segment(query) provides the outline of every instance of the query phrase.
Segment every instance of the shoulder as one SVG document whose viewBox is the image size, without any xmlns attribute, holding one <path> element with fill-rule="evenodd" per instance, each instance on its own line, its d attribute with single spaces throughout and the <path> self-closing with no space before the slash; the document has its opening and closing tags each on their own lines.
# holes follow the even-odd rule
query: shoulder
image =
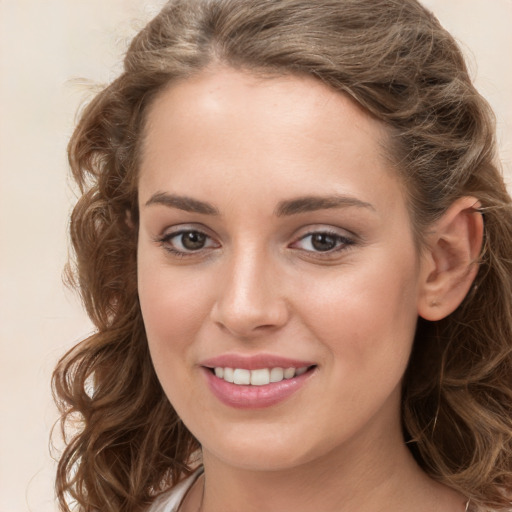
<svg viewBox="0 0 512 512">
<path fill-rule="evenodd" d="M 177 484 L 168 491 L 160 495 L 153 503 L 147 511 L 148 512 L 178 512 L 179 507 L 187 493 L 197 479 L 203 472 L 203 468 L 201 466 L 191 475 Z"/>
</svg>

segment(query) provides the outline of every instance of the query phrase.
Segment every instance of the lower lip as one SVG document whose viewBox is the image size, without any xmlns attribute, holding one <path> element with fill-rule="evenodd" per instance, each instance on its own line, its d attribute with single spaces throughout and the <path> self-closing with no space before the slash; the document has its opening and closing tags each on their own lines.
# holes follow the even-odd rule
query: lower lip
<svg viewBox="0 0 512 512">
<path fill-rule="evenodd" d="M 215 376 L 209 368 L 203 368 L 210 389 L 215 396 L 224 404 L 235 408 L 244 409 L 253 409 L 269 407 L 277 404 L 285 400 L 301 389 L 309 378 L 314 373 L 314 369 L 308 371 L 302 375 L 263 386 L 239 385 L 227 382 Z"/>
</svg>

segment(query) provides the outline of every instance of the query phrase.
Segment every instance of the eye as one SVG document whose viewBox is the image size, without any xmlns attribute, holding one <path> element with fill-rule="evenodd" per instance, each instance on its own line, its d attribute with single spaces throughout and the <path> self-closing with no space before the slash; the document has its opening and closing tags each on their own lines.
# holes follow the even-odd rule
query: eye
<svg viewBox="0 0 512 512">
<path fill-rule="evenodd" d="M 340 251 L 354 244 L 354 240 L 334 232 L 326 231 L 316 231 L 307 234 L 291 245 L 292 248 L 295 248 L 310 252 L 324 253 Z"/>
<path fill-rule="evenodd" d="M 199 252 L 205 249 L 220 247 L 211 237 L 201 231 L 192 229 L 183 229 L 176 232 L 168 233 L 157 240 L 167 251 L 177 255 L 188 255 Z"/>
</svg>

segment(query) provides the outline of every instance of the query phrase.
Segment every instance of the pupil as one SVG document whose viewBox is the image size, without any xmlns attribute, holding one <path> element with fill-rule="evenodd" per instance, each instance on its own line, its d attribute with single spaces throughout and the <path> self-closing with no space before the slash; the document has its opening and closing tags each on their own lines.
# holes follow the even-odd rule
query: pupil
<svg viewBox="0 0 512 512">
<path fill-rule="evenodd" d="M 323 233 L 319 233 L 312 236 L 312 244 L 315 249 L 319 251 L 328 251 L 334 249 L 336 246 L 336 238 L 328 234 Z"/>
<path fill-rule="evenodd" d="M 182 235 L 182 243 L 185 248 L 189 250 L 197 250 L 203 248 L 205 243 L 206 237 L 204 234 L 197 232 L 187 232 Z"/>
</svg>

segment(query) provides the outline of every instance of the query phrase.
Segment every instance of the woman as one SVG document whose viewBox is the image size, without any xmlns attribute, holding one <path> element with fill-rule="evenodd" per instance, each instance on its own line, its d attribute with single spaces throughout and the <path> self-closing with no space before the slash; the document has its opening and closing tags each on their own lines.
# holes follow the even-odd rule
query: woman
<svg viewBox="0 0 512 512">
<path fill-rule="evenodd" d="M 72 215 L 71 231 L 76 257 L 74 278 L 97 332 L 68 353 L 55 369 L 54 384 L 64 423 L 80 420 L 59 463 L 57 491 L 63 511 L 69 498 L 77 501 L 82 511 L 362 511 L 511 511 L 512 467 L 511 204 L 495 162 L 494 126 L 489 108 L 470 82 L 462 56 L 450 34 L 415 0 L 275 0 L 173 0 L 133 41 L 126 55 L 124 73 L 94 99 L 84 112 L 68 148 L 73 173 L 83 193 Z"/>
</svg>

